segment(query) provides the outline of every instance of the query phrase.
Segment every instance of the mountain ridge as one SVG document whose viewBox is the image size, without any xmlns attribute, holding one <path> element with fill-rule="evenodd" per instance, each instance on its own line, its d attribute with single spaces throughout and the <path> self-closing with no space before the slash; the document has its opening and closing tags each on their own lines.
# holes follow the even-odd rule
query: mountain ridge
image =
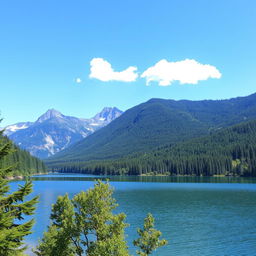
<svg viewBox="0 0 256 256">
<path fill-rule="evenodd" d="M 166 144 L 173 144 L 193 138 L 209 134 L 212 131 L 216 130 L 256 118 L 256 93 L 245 97 L 240 97 L 224 100 L 213 100 L 195 101 L 183 100 L 179 101 L 160 99 L 153 99 L 129 109 L 123 113 L 121 117 L 115 120 L 105 127 L 61 152 L 46 161 L 84 161 L 110 159 L 118 158 L 134 152 L 145 152 Z"/>
<path fill-rule="evenodd" d="M 86 119 L 63 115 L 62 113 L 54 109 L 49 109 L 34 122 L 19 123 L 5 127 L 5 134 L 19 146 L 28 151 L 33 155 L 43 159 L 52 155 L 64 149 L 70 145 L 93 133 L 97 130 L 103 127 L 122 114 L 122 111 L 116 108 L 109 107 L 104 109 L 92 118 Z M 100 116 L 100 118 L 96 117 Z"/>
</svg>

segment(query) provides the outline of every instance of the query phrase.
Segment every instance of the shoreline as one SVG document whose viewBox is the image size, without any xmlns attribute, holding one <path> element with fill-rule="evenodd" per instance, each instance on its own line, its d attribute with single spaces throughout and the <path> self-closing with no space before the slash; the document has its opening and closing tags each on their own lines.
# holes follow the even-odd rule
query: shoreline
<svg viewBox="0 0 256 256">
<path fill-rule="evenodd" d="M 15 176 L 7 176 L 6 179 L 11 181 L 14 180 L 23 180 L 25 176 L 19 175 Z"/>
<path fill-rule="evenodd" d="M 46 175 L 51 173 L 53 172 L 46 172 L 44 173 L 35 173 L 31 175 L 29 175 L 29 177 L 39 175 Z"/>
<path fill-rule="evenodd" d="M 51 172 L 48 172 L 44 173 L 35 173 L 27 176 L 21 175 L 17 175 L 7 176 L 6 179 L 10 181 L 19 180 L 23 180 L 27 177 L 31 177 L 37 175 L 46 175 L 50 173 Z"/>
</svg>

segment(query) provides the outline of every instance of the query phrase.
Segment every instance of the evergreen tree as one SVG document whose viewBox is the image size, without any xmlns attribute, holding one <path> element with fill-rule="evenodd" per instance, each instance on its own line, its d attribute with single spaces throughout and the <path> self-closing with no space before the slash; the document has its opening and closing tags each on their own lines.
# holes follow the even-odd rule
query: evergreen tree
<svg viewBox="0 0 256 256">
<path fill-rule="evenodd" d="M 23 244 L 23 240 L 25 236 L 31 233 L 31 229 L 33 225 L 34 221 L 33 219 L 23 223 L 24 215 L 33 215 L 35 208 L 35 204 L 37 203 L 38 197 L 35 197 L 28 201 L 25 201 L 25 197 L 29 195 L 32 191 L 32 186 L 31 182 L 27 182 L 23 185 L 20 185 L 17 191 L 10 193 L 10 188 L 8 184 L 8 180 L 6 178 L 11 171 L 13 166 L 8 166 L 0 169 L 0 255 L 7 256 L 22 255 L 22 252 L 27 248 Z M 13 151 L 12 143 L 10 141 L 6 141 L 2 135 L 3 131 L 0 131 L 0 162 Z"/>
<path fill-rule="evenodd" d="M 152 215 L 148 213 L 148 215 L 144 220 L 144 224 L 143 229 L 138 229 L 137 231 L 140 237 L 136 240 L 134 240 L 134 245 L 139 247 L 139 249 L 136 253 L 141 256 L 145 256 L 149 255 L 159 247 L 163 246 L 167 244 L 167 241 L 163 239 L 161 240 L 159 239 L 161 235 L 161 232 L 155 229 L 154 226 L 154 219 Z"/>
<path fill-rule="evenodd" d="M 173 144 L 160 147 L 152 151 L 146 152 L 139 152 L 117 159 L 112 159 L 85 161 L 80 161 L 48 162 L 49 166 L 54 170 L 58 170 L 66 172 L 76 172 L 92 174 L 117 175 L 154 175 L 158 174 L 162 175 L 185 175 L 208 176 L 218 175 L 239 176 L 256 176 L 255 160 L 256 158 L 256 120 L 255 120 L 213 132 L 208 136 L 197 138 L 177 144 Z"/>
</svg>

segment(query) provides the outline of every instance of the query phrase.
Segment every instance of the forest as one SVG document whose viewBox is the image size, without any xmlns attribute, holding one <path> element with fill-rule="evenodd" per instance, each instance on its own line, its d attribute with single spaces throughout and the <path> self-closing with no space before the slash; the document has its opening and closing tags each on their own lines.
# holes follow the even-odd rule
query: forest
<svg viewBox="0 0 256 256">
<path fill-rule="evenodd" d="M 42 173 L 46 172 L 46 168 L 44 162 L 37 158 L 30 155 L 30 153 L 26 151 L 21 149 L 16 145 L 11 142 L 6 136 L 3 136 L 3 131 L 1 131 L 0 134 L 0 149 L 8 149 L 8 154 L 1 159 L 0 164 L 0 169 L 10 168 L 12 171 L 7 175 L 14 176 L 28 176 L 32 174 L 38 173 Z"/>
<path fill-rule="evenodd" d="M 167 145 L 156 149 L 150 152 L 143 152 L 131 154 L 125 157 L 117 159 L 97 160 L 92 161 L 54 162 L 48 163 L 48 169 L 55 171 L 89 173 L 101 175 L 184 175 L 207 176 L 219 175 L 232 176 L 256 176 L 256 120 L 243 123 L 227 128 L 222 129 L 209 135 L 184 142 L 176 144 Z"/>
</svg>

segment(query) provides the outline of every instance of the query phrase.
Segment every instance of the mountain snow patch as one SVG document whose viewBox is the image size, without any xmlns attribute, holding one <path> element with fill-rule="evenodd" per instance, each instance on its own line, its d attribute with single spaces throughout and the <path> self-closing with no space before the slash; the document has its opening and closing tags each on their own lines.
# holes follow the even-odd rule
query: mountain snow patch
<svg viewBox="0 0 256 256">
<path fill-rule="evenodd" d="M 45 145 L 44 143 L 44 147 L 47 148 L 48 151 L 52 154 L 56 153 L 54 151 L 54 144 L 55 144 L 51 136 L 46 134 L 45 138 L 44 139 L 46 143 Z"/>
<path fill-rule="evenodd" d="M 20 130 L 28 128 L 28 125 L 24 124 L 20 126 L 21 125 L 15 125 L 17 124 L 9 126 L 8 126 L 4 129 L 8 132 L 12 132 L 12 133 L 17 131 Z"/>
</svg>

